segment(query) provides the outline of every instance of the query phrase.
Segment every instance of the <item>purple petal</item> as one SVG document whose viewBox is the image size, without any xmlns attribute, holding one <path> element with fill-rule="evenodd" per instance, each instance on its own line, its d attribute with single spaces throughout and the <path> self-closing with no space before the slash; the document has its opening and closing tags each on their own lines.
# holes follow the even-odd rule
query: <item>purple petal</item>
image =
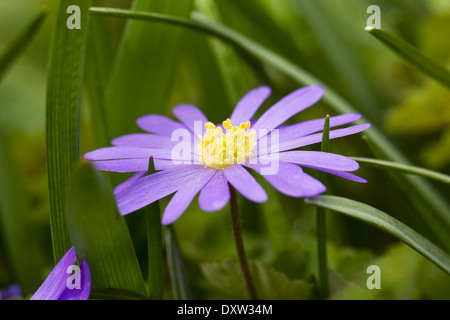
<svg viewBox="0 0 450 320">
<path fill-rule="evenodd" d="M 315 196 L 324 192 L 326 188 L 321 182 L 309 175 L 303 172 L 303 170 L 297 165 L 285 162 L 279 162 L 278 172 L 276 174 L 264 175 L 263 176 L 273 187 L 282 193 L 292 197 L 310 197 Z M 261 165 L 245 165 L 262 174 Z"/>
<path fill-rule="evenodd" d="M 12 283 L 8 288 L 2 289 L 0 291 L 0 300 L 18 299 L 23 298 L 23 295 L 22 290 L 20 285 L 16 283 Z"/>
<path fill-rule="evenodd" d="M 139 133 L 137 134 L 132 134 L 119 137 L 111 141 L 112 145 L 117 146 L 129 146 L 136 147 L 155 148 L 159 148 L 172 149 L 176 142 L 172 141 L 170 137 L 166 136 L 157 135 L 151 134 Z"/>
<path fill-rule="evenodd" d="M 161 115 L 151 114 L 153 115 L 147 115 L 140 117 L 137 121 L 137 125 L 142 129 L 148 132 L 156 133 L 157 134 L 170 137 L 174 130 L 181 129 L 187 129 L 184 125 L 169 118 Z"/>
<path fill-rule="evenodd" d="M 323 130 L 325 121 L 325 118 L 321 118 L 298 123 L 293 125 L 278 127 L 280 141 L 293 140 Z M 335 116 L 330 117 L 329 128 L 347 124 L 355 121 L 361 118 L 360 114 L 352 113 L 354 114 L 347 114 Z"/>
<path fill-rule="evenodd" d="M 58 300 L 63 292 L 67 287 L 67 281 L 68 277 L 67 270 L 68 267 L 74 265 L 76 261 L 76 257 L 75 252 L 73 247 L 66 252 L 66 253 L 60 260 L 51 272 L 43 283 L 35 293 L 29 300 Z"/>
<path fill-rule="evenodd" d="M 273 132 L 259 140 L 257 146 L 257 152 L 253 156 L 261 155 L 295 149 L 315 143 L 321 142 L 323 138 L 323 133 L 313 134 L 301 137 L 295 136 L 295 134 L 289 136 L 287 131 L 280 129 L 278 137 L 272 136 Z M 358 133 L 367 129 L 371 124 L 361 124 L 346 128 L 333 130 L 329 131 L 329 139 L 334 139 Z"/>
<path fill-rule="evenodd" d="M 144 158 L 149 159 L 151 155 L 156 159 L 171 159 L 171 150 L 168 150 L 156 148 L 125 147 L 119 146 L 121 147 L 115 146 L 117 147 L 108 147 L 99 149 L 89 152 L 84 155 L 84 158 L 90 160 L 104 160 L 127 159 L 139 159 Z"/>
<path fill-rule="evenodd" d="M 92 164 L 99 170 L 117 172 L 121 173 L 136 172 L 148 171 L 149 159 L 141 158 L 143 159 L 122 159 L 114 160 L 94 161 Z M 163 159 L 154 159 L 155 169 L 156 171 L 167 169 L 171 167 L 176 166 L 171 160 Z"/>
<path fill-rule="evenodd" d="M 349 180 L 362 183 L 367 183 L 367 180 L 364 179 L 358 176 L 348 172 L 343 171 L 339 171 L 321 168 L 316 167 L 312 166 L 304 166 L 310 168 L 326 172 L 343 178 Z"/>
<path fill-rule="evenodd" d="M 322 96 L 324 91 L 322 87 L 315 85 L 299 89 L 286 96 L 274 105 L 268 110 L 258 119 L 252 129 L 264 129 L 271 130 L 279 126 L 294 115 L 316 103 Z"/>
<path fill-rule="evenodd" d="M 198 201 L 200 207 L 203 211 L 212 212 L 220 210 L 229 202 L 230 196 L 228 182 L 224 176 L 222 171 L 217 171 L 215 175 L 211 179 L 203 188 L 200 193 Z"/>
<path fill-rule="evenodd" d="M 189 184 L 190 180 L 194 179 L 196 175 L 203 174 L 201 173 L 208 169 L 201 165 L 177 165 L 166 170 L 157 172 L 153 174 L 144 177 L 132 184 L 127 188 L 116 194 L 116 200 L 119 210 L 122 215 L 128 214 L 177 191 L 185 184 Z"/>
<path fill-rule="evenodd" d="M 230 165 L 223 169 L 223 173 L 225 177 L 236 190 L 245 197 L 250 200 L 258 203 L 265 202 L 268 198 L 266 193 L 264 190 L 250 173 L 239 164 Z"/>
<path fill-rule="evenodd" d="M 195 122 L 201 122 L 201 126 L 198 128 L 203 130 L 204 125 L 209 122 L 208 120 L 201 110 L 192 105 L 182 104 L 174 107 L 172 112 L 185 126 L 193 132 L 196 132 L 195 127 Z"/>
<path fill-rule="evenodd" d="M 279 151 L 289 150 L 317 143 L 322 141 L 323 135 L 322 133 L 318 133 L 299 138 L 294 140 L 293 138 L 292 140 L 286 139 L 284 142 L 280 137 Z M 329 139 L 333 139 L 342 137 L 354 134 L 361 132 L 365 130 L 371 126 L 371 125 L 367 123 L 353 126 L 347 128 L 332 130 L 329 133 Z"/>
<path fill-rule="evenodd" d="M 141 171 L 139 172 L 138 172 L 131 177 L 115 187 L 114 190 L 114 194 L 115 194 L 123 190 L 128 187 L 133 183 L 142 177 L 148 172 L 146 171 Z"/>
<path fill-rule="evenodd" d="M 324 152 L 316 151 L 289 151 L 285 152 L 279 153 L 279 161 L 289 162 L 294 163 L 300 165 L 309 166 L 313 166 L 317 168 L 329 169 L 339 171 L 354 171 L 359 168 L 359 164 L 354 160 L 344 156 L 336 154 Z"/>
<path fill-rule="evenodd" d="M 88 300 L 90 295 L 91 285 L 91 276 L 89 266 L 87 260 L 83 259 L 81 266 L 79 270 L 80 274 L 80 289 L 76 288 L 70 289 L 66 286 L 65 290 L 64 290 L 58 300 Z"/>
<path fill-rule="evenodd" d="M 267 99 L 271 92 L 270 88 L 266 86 L 262 86 L 248 92 L 238 103 L 235 108 L 230 118 L 232 124 L 236 126 L 251 119 L 263 102 Z"/>
<path fill-rule="evenodd" d="M 167 225 L 172 223 L 180 217 L 188 207 L 193 200 L 197 194 L 214 175 L 216 172 L 216 170 L 203 168 L 204 169 L 190 179 L 188 183 L 184 184 L 175 194 L 170 201 L 165 209 L 162 219 L 162 224 Z"/>
</svg>

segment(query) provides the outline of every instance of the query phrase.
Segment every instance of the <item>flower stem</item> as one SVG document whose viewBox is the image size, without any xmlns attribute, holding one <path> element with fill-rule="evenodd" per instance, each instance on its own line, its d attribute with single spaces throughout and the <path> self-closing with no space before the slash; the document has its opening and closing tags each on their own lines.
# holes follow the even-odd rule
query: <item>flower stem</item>
<svg viewBox="0 0 450 320">
<path fill-rule="evenodd" d="M 258 300 L 256 292 L 252 279 L 248 262 L 243 241 L 238 208 L 236 190 L 229 183 L 230 197 L 230 203 L 233 228 L 236 246 L 237 251 L 240 263 L 241 269 L 243 273 L 249 295 L 251 300 Z"/>
</svg>

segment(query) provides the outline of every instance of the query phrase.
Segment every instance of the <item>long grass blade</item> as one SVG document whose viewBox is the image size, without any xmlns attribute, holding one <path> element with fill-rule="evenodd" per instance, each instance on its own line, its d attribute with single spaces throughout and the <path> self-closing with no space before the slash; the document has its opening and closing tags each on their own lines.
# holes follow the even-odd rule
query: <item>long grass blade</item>
<svg viewBox="0 0 450 320">
<path fill-rule="evenodd" d="M 363 166 L 375 168 L 383 170 L 387 170 L 401 173 L 405 173 L 417 175 L 427 178 L 435 180 L 443 183 L 450 184 L 450 176 L 436 171 L 425 168 L 415 166 L 407 165 L 400 163 L 389 161 L 377 159 L 368 158 L 360 157 L 351 157 Z"/>
<path fill-rule="evenodd" d="M 449 88 L 450 88 L 450 71 L 441 66 L 427 57 L 414 47 L 405 41 L 397 37 L 393 34 L 384 30 L 369 27 L 365 30 L 403 59 L 425 74 L 441 83 Z"/>
<path fill-rule="evenodd" d="M 403 223 L 384 212 L 368 205 L 356 201 L 341 197 L 325 195 L 306 199 L 305 201 L 312 204 L 345 214 L 370 224 L 388 233 L 402 241 L 421 254 L 448 274 L 450 274 L 450 256 L 421 235 Z"/>
<path fill-rule="evenodd" d="M 50 52 L 46 108 L 46 122 L 47 164 L 50 206 L 50 223 L 55 264 L 71 246 L 71 242 L 66 219 L 66 200 L 67 188 L 74 165 L 79 161 L 79 133 L 82 73 L 88 13 L 91 0 L 80 0 L 77 4 L 80 9 L 81 29 L 68 29 L 67 20 L 70 16 L 67 12 L 68 7 L 74 4 L 71 0 L 61 0 L 57 9 L 56 23 L 53 27 L 53 37 Z"/>
</svg>

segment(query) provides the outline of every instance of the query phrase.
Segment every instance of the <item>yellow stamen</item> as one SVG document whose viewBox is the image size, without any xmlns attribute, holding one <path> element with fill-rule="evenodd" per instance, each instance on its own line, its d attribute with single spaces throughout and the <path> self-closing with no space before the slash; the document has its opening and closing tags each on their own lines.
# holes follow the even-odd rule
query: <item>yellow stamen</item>
<svg viewBox="0 0 450 320">
<path fill-rule="evenodd" d="M 228 119 L 222 123 L 225 131 L 220 127 L 216 127 L 213 123 L 210 122 L 205 125 L 206 131 L 205 135 L 202 137 L 199 136 L 201 143 L 197 145 L 200 152 L 200 160 L 208 166 L 216 168 L 224 168 L 229 165 L 239 163 L 244 163 L 252 153 L 251 152 L 256 145 L 256 142 L 252 140 L 255 136 L 256 132 L 254 131 L 249 132 L 250 126 L 250 121 L 243 122 L 238 126 L 232 126 L 230 119 Z"/>
</svg>

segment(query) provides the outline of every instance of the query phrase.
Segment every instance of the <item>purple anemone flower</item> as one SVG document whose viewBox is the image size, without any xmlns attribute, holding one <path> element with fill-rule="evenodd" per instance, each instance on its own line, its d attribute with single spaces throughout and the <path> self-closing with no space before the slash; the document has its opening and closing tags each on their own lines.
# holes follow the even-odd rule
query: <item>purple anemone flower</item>
<svg viewBox="0 0 450 320">
<path fill-rule="evenodd" d="M 251 119 L 258 109 L 271 93 L 270 87 L 263 86 L 250 91 L 238 103 L 229 119 L 218 125 L 211 124 L 199 108 L 192 105 L 177 105 L 173 110 L 173 114 L 180 122 L 161 115 L 147 115 L 137 119 L 137 125 L 147 133 L 137 133 L 118 137 L 111 142 L 113 146 L 95 150 L 86 154 L 85 158 L 92 161 L 97 169 L 118 172 L 135 172 L 136 174 L 115 188 L 116 201 L 121 215 L 128 214 L 164 197 L 174 194 L 164 211 L 162 223 L 168 225 L 180 217 L 199 192 L 198 202 L 201 209 L 209 212 L 221 210 L 231 198 L 228 183 L 247 199 L 259 203 L 267 201 L 266 192 L 247 169 L 259 173 L 277 190 L 291 197 L 311 197 L 322 193 L 327 189 L 322 183 L 303 171 L 302 167 L 317 169 L 347 179 L 359 182 L 368 182 L 351 173 L 359 168 L 359 164 L 350 158 L 337 154 L 314 151 L 293 150 L 322 141 L 322 132 L 325 119 L 316 119 L 292 125 L 281 126 L 291 117 L 316 103 L 322 96 L 324 91 L 322 87 L 315 85 L 298 89 L 278 101 L 257 120 Z M 366 123 L 330 130 L 329 135 L 330 139 L 351 135 L 367 129 L 371 125 Z M 330 117 L 330 128 L 346 125 L 361 118 L 360 114 L 346 114 Z M 149 157 L 153 157 L 156 173 L 148 175 Z"/>
<path fill-rule="evenodd" d="M 91 278 L 89 266 L 87 261 L 83 259 L 80 267 L 74 266 L 77 259 L 73 246 L 61 259 L 54 268 L 40 287 L 30 299 L 31 300 L 86 300 L 89 298 L 91 286 Z M 73 270 L 76 272 L 72 274 Z"/>
<path fill-rule="evenodd" d="M 22 289 L 21 288 L 19 284 L 15 283 L 12 283 L 8 288 L 2 289 L 0 291 L 0 300 L 20 299 L 24 298 L 23 297 Z"/>
</svg>

